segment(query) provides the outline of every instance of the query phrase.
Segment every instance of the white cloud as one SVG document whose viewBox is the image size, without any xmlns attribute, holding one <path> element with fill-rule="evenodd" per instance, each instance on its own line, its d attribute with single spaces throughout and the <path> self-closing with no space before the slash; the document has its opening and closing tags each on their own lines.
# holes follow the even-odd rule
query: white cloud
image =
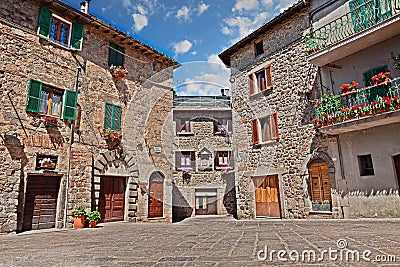
<svg viewBox="0 0 400 267">
<path fill-rule="evenodd" d="M 176 43 L 173 46 L 175 54 L 176 55 L 180 54 L 184 54 L 188 52 L 191 48 L 192 47 L 192 43 L 191 42 L 187 40 L 183 40 L 183 41 Z"/>
<path fill-rule="evenodd" d="M 178 19 L 189 20 L 189 11 L 190 11 L 188 7 L 187 6 L 183 6 L 182 8 L 177 11 L 176 18 Z"/>
<path fill-rule="evenodd" d="M 277 11 L 278 9 L 280 13 L 287 9 L 288 8 L 292 5 L 298 1 L 296 0 L 283 0 L 279 1 L 275 1 L 277 2 L 275 8 Z"/>
<path fill-rule="evenodd" d="M 204 12 L 211 6 L 204 3 L 202 1 L 198 8 L 198 14 L 199 16 Z"/>
<path fill-rule="evenodd" d="M 220 95 L 220 88 L 230 88 L 229 78 L 231 73 L 228 71 L 221 73 L 215 74 L 207 73 L 190 78 L 185 79 L 184 83 L 181 87 L 183 88 L 182 92 L 180 89 L 179 95 L 183 96 L 187 95 L 192 96 L 211 96 Z"/>
<path fill-rule="evenodd" d="M 134 23 L 133 27 L 136 32 L 142 31 L 141 30 L 148 25 L 148 21 L 147 12 L 143 6 L 139 5 L 135 8 L 137 9 L 139 13 L 136 13 L 132 14 L 132 15 L 134 22 Z"/>
<path fill-rule="evenodd" d="M 197 51 L 194 51 L 189 54 L 193 55 L 197 55 Z"/>
<path fill-rule="evenodd" d="M 107 5 L 107 6 L 101 8 L 102 13 L 104 13 L 109 10 L 112 6 L 111 5 Z"/>
<path fill-rule="evenodd" d="M 273 0 L 264 0 L 262 1 L 263 5 L 271 5 L 273 2 Z"/>
<path fill-rule="evenodd" d="M 237 0 L 234 7 L 232 9 L 233 12 L 238 11 L 245 10 L 247 11 L 257 9 L 259 4 L 258 0 Z"/>
<path fill-rule="evenodd" d="M 133 6 L 131 2 L 131 0 L 122 0 L 123 6 L 128 9 L 134 8 L 133 7 Z"/>
<path fill-rule="evenodd" d="M 246 36 L 252 32 L 266 22 L 269 15 L 269 13 L 267 12 L 262 12 L 257 15 L 254 19 L 250 19 L 249 17 L 245 17 L 239 16 L 226 19 L 224 21 L 226 24 L 226 26 L 223 26 L 221 30 L 224 34 L 232 34 L 236 28 L 238 30 L 239 36 L 235 38 L 235 40 L 238 38 L 242 38 Z"/>
</svg>

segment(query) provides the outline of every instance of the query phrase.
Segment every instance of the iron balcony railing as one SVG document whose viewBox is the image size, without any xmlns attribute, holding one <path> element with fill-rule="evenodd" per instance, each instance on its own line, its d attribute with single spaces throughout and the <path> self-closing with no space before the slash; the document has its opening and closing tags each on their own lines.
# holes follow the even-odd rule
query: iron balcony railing
<svg viewBox="0 0 400 267">
<path fill-rule="evenodd" d="M 325 94 L 320 100 L 316 102 L 316 115 L 313 120 L 317 128 L 340 123 L 354 119 L 359 119 L 365 117 L 372 116 L 388 112 L 400 110 L 400 77 L 384 82 L 380 84 L 360 89 L 355 89 L 340 95 Z"/>
<path fill-rule="evenodd" d="M 231 106 L 231 98 L 228 96 L 176 96 L 173 100 L 173 106 L 176 107 L 219 107 L 230 108 Z"/>
<path fill-rule="evenodd" d="M 313 30 L 305 36 L 306 48 L 306 53 L 310 55 L 316 52 L 340 41 L 374 25 L 388 18 L 400 13 L 400 0 L 366 0 L 362 1 L 358 0 L 352 0 L 349 2 L 350 12 L 340 17 L 317 29 Z"/>
</svg>

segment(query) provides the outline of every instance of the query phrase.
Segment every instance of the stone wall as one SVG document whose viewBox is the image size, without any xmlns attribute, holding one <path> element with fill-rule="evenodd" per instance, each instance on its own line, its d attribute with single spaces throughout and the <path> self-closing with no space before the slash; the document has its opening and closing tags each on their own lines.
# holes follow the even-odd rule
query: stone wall
<svg viewBox="0 0 400 267">
<path fill-rule="evenodd" d="M 80 119 L 75 122 L 74 142 L 71 148 L 68 194 L 68 215 L 76 205 L 83 204 L 89 209 L 97 209 L 94 203 L 93 180 L 95 160 L 106 151 L 116 151 L 125 150 L 133 156 L 137 154 L 138 147 L 129 138 L 144 135 L 147 121 L 152 125 L 156 125 L 163 117 L 168 115 L 172 100 L 172 91 L 155 87 L 151 90 L 153 95 L 166 95 L 159 103 L 149 102 L 134 96 L 147 91 L 142 78 L 158 77 L 157 82 L 168 84 L 172 77 L 171 63 L 156 60 L 120 40 L 125 39 L 107 33 L 94 24 L 85 24 L 85 34 L 82 51 L 72 51 L 44 39 L 36 34 L 40 5 L 35 1 L 6 0 L 0 4 L 0 96 L 0 127 L 1 131 L 0 156 L 2 163 L 0 169 L 0 223 L 1 231 L 12 231 L 21 230 L 24 205 L 24 190 L 30 175 L 58 175 L 61 185 L 57 216 L 57 226 L 63 226 L 65 192 L 68 169 L 68 150 L 71 134 L 71 122 L 64 120 L 56 127 L 46 127 L 37 114 L 25 112 L 25 106 L 29 79 L 35 79 L 60 89 L 74 89 L 77 65 L 82 67 L 79 78 L 79 91 L 78 104 L 80 108 Z M 105 101 L 121 106 L 123 110 L 122 130 L 124 138 L 120 147 L 112 146 L 103 139 L 102 134 Z M 114 79 L 108 71 L 108 45 L 110 41 L 125 47 L 125 67 L 129 73 L 127 79 Z M 36 154 L 58 156 L 57 170 L 48 173 L 35 169 Z M 130 106 L 134 107 L 139 114 L 153 114 L 144 118 L 144 122 L 131 127 L 132 120 L 125 120 Z M 159 129 L 147 136 L 147 143 L 157 143 L 162 137 Z M 66 13 L 53 12 L 74 22 Z M 137 192 L 137 181 L 132 180 L 132 190 Z M 144 141 L 142 151 L 149 153 Z M 140 164 L 136 157 L 130 164 Z M 69 227 L 72 222 L 72 217 L 68 216 Z M 156 75 L 162 69 L 166 70 L 160 75 Z M 124 131 L 135 131 L 131 135 Z"/>
<path fill-rule="evenodd" d="M 313 106 L 304 93 L 309 90 L 309 84 L 315 80 L 316 74 L 315 68 L 307 62 L 304 51 L 305 47 L 299 35 L 308 28 L 308 18 L 307 11 L 303 9 L 303 12 L 292 17 L 282 24 L 277 26 L 258 38 L 255 42 L 263 40 L 265 53 L 257 58 L 254 57 L 254 43 L 249 44 L 231 57 L 232 73 L 235 79 L 233 86 L 233 116 L 236 168 L 236 182 L 238 213 L 238 217 L 244 219 L 255 218 L 254 186 L 252 178 L 256 176 L 277 175 L 279 179 L 280 206 L 283 218 L 302 218 L 306 216 L 304 199 L 307 193 L 307 185 L 302 174 L 307 171 L 304 162 L 312 151 L 312 144 L 315 138 L 311 120 L 313 113 Z M 270 141 L 260 145 L 252 146 L 252 129 L 251 120 L 272 114 L 276 112 L 278 116 L 278 125 L 279 139 Z M 263 64 L 271 64 L 272 72 L 273 88 L 264 92 L 249 96 L 248 75 Z"/>
</svg>

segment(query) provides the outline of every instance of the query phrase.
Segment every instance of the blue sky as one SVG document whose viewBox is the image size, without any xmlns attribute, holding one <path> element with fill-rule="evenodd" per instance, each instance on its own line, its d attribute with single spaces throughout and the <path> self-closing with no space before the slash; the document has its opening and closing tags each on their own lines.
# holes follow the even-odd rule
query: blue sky
<svg viewBox="0 0 400 267">
<path fill-rule="evenodd" d="M 230 71 L 223 66 L 217 55 L 271 19 L 298 0 L 203 0 L 199 1 L 189 0 L 185 1 L 173 0 L 91 0 L 89 13 L 95 16 L 169 56 L 183 65 L 174 72 L 174 84 L 179 95 L 218 95 L 220 87 L 230 87 L 229 78 Z M 61 0 L 78 10 L 81 0 Z"/>
</svg>

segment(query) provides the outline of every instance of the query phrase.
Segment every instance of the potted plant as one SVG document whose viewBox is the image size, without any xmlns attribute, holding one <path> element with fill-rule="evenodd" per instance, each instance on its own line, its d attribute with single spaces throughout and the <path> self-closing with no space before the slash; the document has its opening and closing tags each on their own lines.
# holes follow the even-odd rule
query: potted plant
<svg viewBox="0 0 400 267">
<path fill-rule="evenodd" d="M 45 122 L 45 126 L 51 127 L 55 127 L 58 126 L 59 120 L 57 117 L 51 116 L 42 116 L 41 119 Z"/>
<path fill-rule="evenodd" d="M 390 80 L 390 72 L 382 72 L 378 74 L 371 77 L 371 81 L 372 81 L 374 86 L 376 86 L 382 84 L 388 84 L 388 83 Z"/>
<path fill-rule="evenodd" d="M 48 158 L 44 158 L 39 161 L 40 165 L 40 168 L 47 169 L 51 169 L 55 168 L 55 163 L 51 160 L 53 159 Z"/>
<path fill-rule="evenodd" d="M 340 89 L 342 92 L 342 96 L 351 95 L 356 93 L 357 86 L 359 86 L 359 84 L 357 82 L 353 81 L 349 84 L 342 84 L 342 87 L 341 85 Z"/>
<path fill-rule="evenodd" d="M 90 228 L 94 228 L 99 220 L 101 219 L 100 214 L 98 211 L 93 211 L 89 212 L 86 216 L 86 220 L 89 222 L 89 226 Z"/>
<path fill-rule="evenodd" d="M 85 220 L 85 216 L 87 213 L 86 209 L 85 207 L 80 205 L 81 206 L 77 206 L 72 212 L 72 216 L 74 216 L 74 228 L 84 228 Z"/>
<path fill-rule="evenodd" d="M 111 73 L 113 77 L 118 78 L 126 78 L 126 77 L 128 73 L 128 71 L 122 66 L 117 66 L 111 65 L 110 69 L 110 73 Z"/>
<path fill-rule="evenodd" d="M 121 141 L 122 139 L 122 132 L 118 130 L 104 129 L 103 132 L 103 136 L 106 140 L 113 141 Z"/>
</svg>

